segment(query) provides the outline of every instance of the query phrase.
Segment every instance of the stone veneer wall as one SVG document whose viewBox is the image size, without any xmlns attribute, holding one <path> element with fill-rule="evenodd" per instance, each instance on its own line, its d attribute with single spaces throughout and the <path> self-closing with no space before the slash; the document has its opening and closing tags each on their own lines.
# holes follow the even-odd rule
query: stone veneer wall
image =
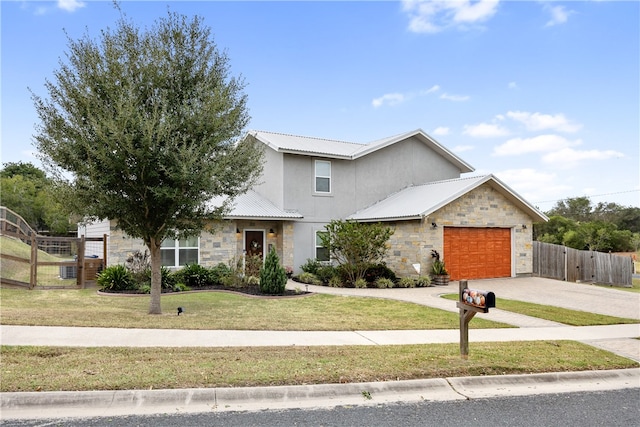
<svg viewBox="0 0 640 427">
<path fill-rule="evenodd" d="M 432 264 L 431 250 L 436 249 L 445 260 L 443 233 L 443 226 L 476 227 L 499 227 L 512 229 L 512 260 L 514 260 L 516 275 L 530 275 L 533 270 L 532 219 L 516 207 L 500 193 L 488 184 L 484 184 L 442 208 L 423 220 L 401 221 L 390 225 L 396 230 L 390 240 L 387 261 L 388 266 L 400 276 L 418 276 L 412 264 L 420 263 L 422 275 L 427 275 Z M 439 226 L 434 229 L 430 226 L 433 221 Z"/>
<path fill-rule="evenodd" d="M 200 265 L 207 267 L 213 267 L 220 263 L 228 264 L 231 260 L 240 258 L 243 253 L 243 229 L 259 229 L 265 231 L 266 247 L 264 251 L 268 251 L 269 245 L 274 245 L 283 266 L 293 266 L 293 222 L 265 221 L 229 220 L 214 224 L 210 231 L 203 231 L 200 237 Z M 113 221 L 110 230 L 110 235 L 108 239 L 108 265 L 124 264 L 128 256 L 137 251 L 143 252 L 147 249 L 141 239 L 132 239 L 120 230 L 116 229 Z M 268 234 L 271 228 L 276 232 L 272 235 Z"/>
</svg>

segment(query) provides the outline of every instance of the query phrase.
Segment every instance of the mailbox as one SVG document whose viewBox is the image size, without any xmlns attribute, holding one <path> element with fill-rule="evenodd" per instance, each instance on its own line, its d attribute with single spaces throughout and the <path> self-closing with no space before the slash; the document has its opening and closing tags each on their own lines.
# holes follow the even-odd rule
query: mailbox
<svg viewBox="0 0 640 427">
<path fill-rule="evenodd" d="M 460 296 L 460 301 L 464 304 L 483 309 L 483 311 L 488 312 L 488 309 L 495 307 L 495 296 L 493 292 L 467 288 L 464 288 Z"/>
</svg>

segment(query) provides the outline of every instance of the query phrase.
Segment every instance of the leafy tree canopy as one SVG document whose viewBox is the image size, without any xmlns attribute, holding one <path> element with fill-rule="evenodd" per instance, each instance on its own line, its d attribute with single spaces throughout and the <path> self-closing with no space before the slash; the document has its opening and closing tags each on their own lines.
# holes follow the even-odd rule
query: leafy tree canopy
<svg viewBox="0 0 640 427">
<path fill-rule="evenodd" d="M 71 173 L 72 179 L 66 181 L 70 196 L 68 202 L 78 214 L 93 218 L 117 220 L 118 224 L 129 236 L 142 239 L 151 252 L 152 282 L 150 313 L 160 313 L 160 244 L 166 237 L 197 235 L 212 219 L 221 217 L 227 205 L 211 206 L 207 203 L 215 196 L 229 196 L 228 200 L 248 190 L 256 181 L 262 170 L 262 151 L 250 141 L 238 142 L 248 119 L 243 79 L 230 76 L 229 60 L 226 53 L 219 51 L 208 28 L 199 17 L 190 18 L 169 12 L 167 17 L 158 19 L 152 27 L 143 31 L 134 26 L 123 14 L 114 29 L 103 30 L 97 41 L 86 35 L 77 41 L 69 39 L 65 62 L 61 60 L 52 81 L 45 81 L 48 98 L 32 95 L 41 122 L 35 139 L 45 162 L 53 171 Z"/>
</svg>

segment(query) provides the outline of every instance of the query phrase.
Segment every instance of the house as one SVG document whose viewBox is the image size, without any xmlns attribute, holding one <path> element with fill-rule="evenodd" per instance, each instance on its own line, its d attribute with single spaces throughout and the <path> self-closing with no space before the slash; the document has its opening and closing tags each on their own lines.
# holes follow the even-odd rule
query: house
<svg viewBox="0 0 640 427">
<path fill-rule="evenodd" d="M 528 275 L 532 274 L 532 222 L 547 221 L 545 216 L 495 176 L 461 177 L 475 169 L 420 129 L 366 144 L 362 144 L 260 131 L 249 131 L 245 137 L 265 145 L 265 167 L 259 185 L 235 199 L 231 211 L 212 231 L 204 231 L 200 237 L 178 241 L 165 241 L 162 246 L 162 263 L 173 268 L 196 262 L 208 267 L 247 255 L 264 256 L 271 247 L 275 247 L 283 264 L 296 270 L 309 259 L 329 261 L 327 250 L 321 246 L 319 236 L 327 223 L 334 219 L 349 219 L 365 222 L 383 222 L 394 229 L 386 262 L 399 276 L 416 276 L 414 264 L 419 264 L 422 274 L 426 274 L 432 261 L 431 252 L 436 249 L 445 261 L 453 280 Z M 130 252 L 144 249 L 142 242 L 129 238 L 109 223 L 108 264 L 123 263 Z M 78 232 L 92 236 L 94 225 Z"/>
</svg>

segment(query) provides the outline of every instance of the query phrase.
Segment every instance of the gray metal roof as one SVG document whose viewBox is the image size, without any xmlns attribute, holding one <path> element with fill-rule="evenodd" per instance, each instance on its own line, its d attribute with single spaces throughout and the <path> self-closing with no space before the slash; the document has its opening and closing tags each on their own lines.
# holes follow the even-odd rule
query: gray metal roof
<svg viewBox="0 0 640 427">
<path fill-rule="evenodd" d="M 238 196 L 230 203 L 230 211 L 223 217 L 227 219 L 241 219 L 245 218 L 258 219 L 277 219 L 290 220 L 301 219 L 304 217 L 297 212 L 281 210 L 268 200 L 251 189 L 246 193 Z M 229 199 L 225 197 L 221 196 L 210 200 L 208 204 L 211 207 L 219 207 Z"/>
<path fill-rule="evenodd" d="M 406 188 L 376 203 L 349 216 L 348 219 L 366 222 L 377 221 L 385 221 L 419 219 L 429 215 L 483 184 L 487 183 L 502 194 L 513 203 L 528 214 L 536 221 L 545 221 L 549 219 L 493 175 L 470 177 L 434 182 Z"/>
<path fill-rule="evenodd" d="M 342 159 L 353 160 L 412 137 L 416 137 L 447 160 L 460 169 L 461 173 L 472 172 L 474 168 L 440 144 L 422 130 L 420 129 L 385 138 L 365 144 L 301 136 L 262 131 L 251 131 L 247 133 L 277 151 L 305 155 L 312 155 Z"/>
</svg>

